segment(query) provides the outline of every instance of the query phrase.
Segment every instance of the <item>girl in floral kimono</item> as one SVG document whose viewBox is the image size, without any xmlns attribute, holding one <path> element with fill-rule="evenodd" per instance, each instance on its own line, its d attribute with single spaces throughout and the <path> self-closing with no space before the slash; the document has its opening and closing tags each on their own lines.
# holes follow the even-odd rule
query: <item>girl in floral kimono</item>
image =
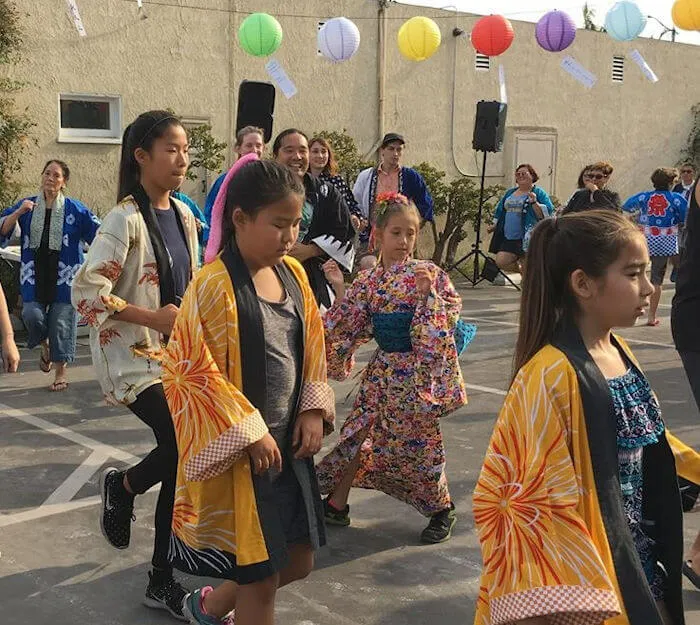
<svg viewBox="0 0 700 625">
<path fill-rule="evenodd" d="M 329 375 L 337 379 L 345 379 L 351 374 L 356 349 L 373 338 L 379 347 L 365 370 L 352 413 L 343 426 L 338 444 L 318 465 L 322 493 L 329 495 L 324 502 L 327 523 L 345 526 L 350 524 L 348 497 L 352 486 L 380 490 L 413 506 L 431 521 L 420 536 L 424 543 L 437 543 L 449 540 L 456 517 L 445 474 L 445 454 L 438 419 L 467 403 L 453 332 L 461 309 L 461 300 L 446 274 L 432 263 L 411 259 L 420 225 L 420 215 L 411 201 L 399 194 L 383 194 L 378 197 L 374 237 L 382 255 L 376 268 L 360 272 L 345 294 L 325 315 L 326 345 Z M 339 292 L 342 277 L 335 267 Z"/>
<path fill-rule="evenodd" d="M 648 307 L 653 288 L 646 275 L 649 257 L 643 235 L 625 218 L 611 210 L 594 210 L 542 221 L 533 231 L 524 281 L 513 381 L 495 427 L 474 495 L 474 516 L 483 554 L 483 568 L 475 625 L 525 624 L 530 625 L 684 625 L 681 585 L 682 515 L 674 458 L 682 475 L 696 482 L 700 468 L 695 455 L 667 432 L 656 396 L 625 342 L 611 332 L 613 327 L 632 327 Z"/>
<path fill-rule="evenodd" d="M 181 185 L 188 167 L 188 138 L 181 121 L 166 111 L 150 111 L 139 116 L 125 131 L 121 159 L 118 204 L 106 217 L 73 284 L 72 303 L 91 325 L 90 340 L 93 364 L 107 401 L 124 404 L 153 431 L 158 445 L 141 462 L 125 471 L 110 467 L 103 472 L 100 485 L 103 506 L 100 521 L 104 537 L 117 549 L 126 549 L 129 545 L 135 495 L 144 493 L 157 483 L 161 484 L 155 516 L 155 544 L 144 603 L 149 607 L 163 609 L 182 621 L 182 601 L 187 591 L 174 579 L 168 557 L 178 455 L 173 425 L 161 382 L 162 346 L 171 332 L 180 302 L 198 262 L 197 228 L 194 217 L 186 205 L 169 194 Z"/>
<path fill-rule="evenodd" d="M 205 267 L 196 275 L 186 294 L 163 360 L 163 383 L 175 425 L 179 460 L 170 557 L 177 568 L 191 574 L 228 580 L 215 589 L 207 586 L 186 596 L 184 610 L 191 623 L 219 625 L 234 608 L 236 625 L 273 625 L 276 589 L 308 575 L 313 566 L 313 550 L 326 543 L 323 512 L 312 456 L 321 449 L 322 435 L 331 430 L 335 411 L 333 392 L 327 383 L 322 321 L 302 264 L 287 255 L 297 239 L 305 191 L 301 179 L 287 167 L 248 154 L 230 169 L 215 202 Z"/>
</svg>

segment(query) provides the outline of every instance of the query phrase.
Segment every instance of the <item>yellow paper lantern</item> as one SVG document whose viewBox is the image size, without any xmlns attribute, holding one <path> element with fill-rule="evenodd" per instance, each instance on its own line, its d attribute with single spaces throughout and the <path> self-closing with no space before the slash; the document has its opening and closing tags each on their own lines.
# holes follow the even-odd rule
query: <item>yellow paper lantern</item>
<svg viewBox="0 0 700 625">
<path fill-rule="evenodd" d="M 398 44 L 399 50 L 403 56 L 410 60 L 417 61 L 422 61 L 428 59 L 436 52 L 440 45 L 441 41 L 441 33 L 436 23 L 427 17 L 417 16 L 406 21 L 401 27 L 398 33 Z"/>
<path fill-rule="evenodd" d="M 682 30 L 700 30 L 700 0 L 676 0 L 672 8 L 672 18 L 675 25 Z"/>
</svg>

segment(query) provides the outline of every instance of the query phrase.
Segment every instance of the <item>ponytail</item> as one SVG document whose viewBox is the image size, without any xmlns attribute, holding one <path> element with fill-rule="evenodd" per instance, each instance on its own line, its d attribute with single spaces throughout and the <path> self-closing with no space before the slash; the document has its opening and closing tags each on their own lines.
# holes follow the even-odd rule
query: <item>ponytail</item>
<svg viewBox="0 0 700 625">
<path fill-rule="evenodd" d="M 559 326 L 564 319 L 572 320 L 577 311 L 577 301 L 570 287 L 570 274 L 579 269 L 594 279 L 603 278 L 609 268 L 617 259 L 626 244 L 642 235 L 631 221 L 617 212 L 608 210 L 591 210 L 583 212 L 567 214 L 557 218 L 543 220 L 535 227 L 529 244 L 520 310 L 519 331 L 514 358 L 513 379 L 517 373 L 539 350 L 552 341 Z"/>
<path fill-rule="evenodd" d="M 557 231 L 557 218 L 543 220 L 533 231 L 528 249 L 527 262 L 522 285 L 523 291 L 520 308 L 519 330 L 514 359 L 514 377 L 522 366 L 540 349 L 551 341 L 557 321 L 558 297 L 558 289 L 553 283 L 550 269 L 552 265 L 548 261 L 548 249 Z"/>
<path fill-rule="evenodd" d="M 135 156 L 135 150 L 140 148 L 148 152 L 152 149 L 155 140 L 163 136 L 168 128 L 175 125 L 182 126 L 181 120 L 170 112 L 163 110 L 153 110 L 139 115 L 133 123 L 127 126 L 123 134 L 119 173 L 119 182 L 117 198 L 117 202 L 121 202 L 126 197 L 133 194 L 140 185 L 140 168 Z"/>
</svg>

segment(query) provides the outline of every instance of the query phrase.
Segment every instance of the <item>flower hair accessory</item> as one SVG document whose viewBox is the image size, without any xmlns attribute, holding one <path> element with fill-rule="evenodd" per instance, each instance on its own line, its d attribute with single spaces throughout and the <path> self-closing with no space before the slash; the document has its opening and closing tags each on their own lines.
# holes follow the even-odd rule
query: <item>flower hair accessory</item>
<svg viewBox="0 0 700 625">
<path fill-rule="evenodd" d="M 375 202 L 374 215 L 375 220 L 383 215 L 383 214 L 389 206 L 397 204 L 407 206 L 411 205 L 409 199 L 403 194 L 395 192 L 385 192 L 377 195 Z"/>
<path fill-rule="evenodd" d="M 385 192 L 377 195 L 373 213 L 374 223 L 371 228 L 369 244 L 369 251 L 372 252 L 377 249 L 376 240 L 376 221 L 385 213 L 389 206 L 394 205 L 410 206 L 410 201 L 406 196 L 400 193 L 394 192 Z"/>
</svg>

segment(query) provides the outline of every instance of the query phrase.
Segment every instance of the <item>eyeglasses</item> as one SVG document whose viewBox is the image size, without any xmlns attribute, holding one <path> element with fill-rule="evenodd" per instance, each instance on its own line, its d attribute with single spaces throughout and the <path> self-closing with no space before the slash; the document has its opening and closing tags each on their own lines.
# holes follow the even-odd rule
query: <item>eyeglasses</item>
<svg viewBox="0 0 700 625">
<path fill-rule="evenodd" d="M 693 174 L 694 172 L 694 170 L 688 169 L 687 169 L 680 170 L 680 173 L 683 174 Z"/>
<path fill-rule="evenodd" d="M 601 180 L 607 177 L 606 175 L 602 174 L 584 174 L 584 178 L 599 180 Z"/>
</svg>

